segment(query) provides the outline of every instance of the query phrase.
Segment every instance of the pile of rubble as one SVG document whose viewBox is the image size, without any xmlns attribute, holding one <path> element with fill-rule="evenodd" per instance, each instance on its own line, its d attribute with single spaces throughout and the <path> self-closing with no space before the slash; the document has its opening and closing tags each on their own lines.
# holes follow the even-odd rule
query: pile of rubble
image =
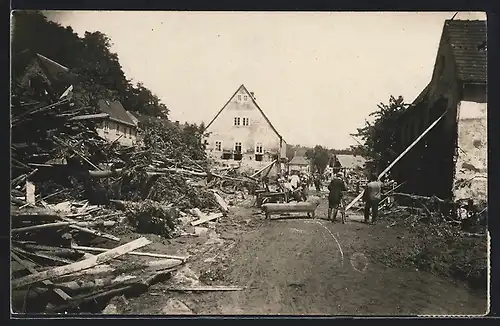
<svg viewBox="0 0 500 326">
<path fill-rule="evenodd" d="M 95 112 L 93 108 L 82 108 L 75 104 L 70 88 L 59 97 L 24 95 L 13 100 L 12 119 L 11 239 L 12 287 L 13 307 L 15 312 L 45 312 L 100 311 L 110 298 L 121 294 L 134 295 L 146 291 L 153 284 L 169 277 L 172 272 L 184 264 L 188 257 L 136 251 L 152 242 L 134 233 L 133 241 L 125 241 L 116 236 L 125 228 L 132 227 L 136 233 L 157 234 L 166 238 L 178 236 L 186 225 L 193 226 L 216 220 L 228 213 L 228 202 L 235 204 L 251 191 L 256 179 L 238 174 L 236 170 L 211 170 L 205 158 L 185 144 L 183 139 L 175 139 L 177 131 L 166 121 L 143 131 L 143 141 L 137 146 L 128 148 L 102 139 L 96 132 L 96 124 L 108 115 Z"/>
</svg>

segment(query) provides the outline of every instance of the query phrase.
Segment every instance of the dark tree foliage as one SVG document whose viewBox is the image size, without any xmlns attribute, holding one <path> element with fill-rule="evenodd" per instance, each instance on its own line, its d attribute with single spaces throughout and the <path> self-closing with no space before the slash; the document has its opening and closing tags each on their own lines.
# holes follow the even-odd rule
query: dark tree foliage
<svg viewBox="0 0 500 326">
<path fill-rule="evenodd" d="M 357 133 L 352 135 L 358 137 L 362 140 L 362 145 L 352 146 L 352 149 L 366 157 L 373 160 L 378 171 L 382 171 L 385 168 L 399 155 L 397 127 L 399 118 L 403 112 L 407 109 L 408 105 L 404 103 L 402 95 L 397 98 L 390 96 L 389 104 L 380 103 L 377 110 L 369 115 L 375 118 L 373 122 L 366 121 L 365 126 L 361 128 L 357 128 Z"/>
<path fill-rule="evenodd" d="M 70 27 L 64 27 L 48 20 L 40 11 L 16 11 L 13 15 L 13 28 L 12 47 L 13 63 L 22 65 L 26 63 L 16 61 L 15 56 L 23 51 L 28 49 L 35 53 L 39 53 L 71 69 L 72 73 L 76 74 L 78 83 L 74 86 L 77 96 L 83 105 L 95 106 L 96 101 L 101 98 L 119 99 L 127 110 L 134 111 L 153 116 L 168 117 L 168 108 L 160 101 L 158 97 L 140 83 L 134 84 L 126 78 L 119 61 L 118 55 L 110 50 L 112 44 L 110 39 L 104 34 L 98 31 L 85 33 L 84 37 L 80 38 Z"/>
<path fill-rule="evenodd" d="M 320 145 L 316 145 L 313 149 L 310 149 L 306 151 L 305 155 L 307 158 L 311 160 L 313 167 L 314 171 L 322 174 L 324 172 L 330 161 L 330 156 L 331 156 L 327 148 L 325 148 Z"/>
</svg>

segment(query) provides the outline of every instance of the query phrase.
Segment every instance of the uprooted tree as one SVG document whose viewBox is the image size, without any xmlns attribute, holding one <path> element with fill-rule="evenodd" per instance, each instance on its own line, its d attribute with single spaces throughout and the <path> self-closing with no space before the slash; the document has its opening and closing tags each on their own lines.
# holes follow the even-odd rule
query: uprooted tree
<svg viewBox="0 0 500 326">
<path fill-rule="evenodd" d="M 374 167 L 377 171 L 381 171 L 389 165 L 398 155 L 398 143 L 397 126 L 399 118 L 403 112 L 407 109 L 408 105 L 404 103 L 404 99 L 401 95 L 397 98 L 390 96 L 388 104 L 381 103 L 377 105 L 378 110 L 371 113 L 369 116 L 375 119 L 371 122 L 366 119 L 364 127 L 358 128 L 356 133 L 351 135 L 359 138 L 363 144 L 351 146 L 353 150 L 374 161 Z"/>
</svg>

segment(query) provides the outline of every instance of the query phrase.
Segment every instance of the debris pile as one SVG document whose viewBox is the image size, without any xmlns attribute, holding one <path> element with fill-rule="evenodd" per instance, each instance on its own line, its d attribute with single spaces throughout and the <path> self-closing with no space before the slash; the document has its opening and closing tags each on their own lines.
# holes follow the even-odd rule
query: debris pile
<svg viewBox="0 0 500 326">
<path fill-rule="evenodd" d="M 135 147 L 123 147 L 115 141 L 110 143 L 98 135 L 95 125 L 109 116 L 77 103 L 70 87 L 60 96 L 45 85 L 49 92 L 34 92 L 30 89 L 15 92 L 12 109 L 12 170 L 11 193 L 12 283 L 13 307 L 16 312 L 94 312 L 102 310 L 110 298 L 121 295 L 135 295 L 146 291 L 150 285 L 168 278 L 171 272 L 185 263 L 187 257 L 135 251 L 151 243 L 146 237 L 127 242 L 116 236 L 122 233 L 130 234 L 129 226 L 137 233 L 156 234 L 168 239 L 183 234 L 182 227 L 191 227 L 219 219 L 228 213 L 229 205 L 244 197 L 257 179 L 241 175 L 234 170 L 211 171 L 196 132 L 184 129 L 168 121 L 152 120 L 142 125 L 141 142 Z M 198 220 L 192 220 L 188 215 L 194 215 Z M 151 257 L 163 259 L 151 261 Z"/>
<path fill-rule="evenodd" d="M 471 200 L 460 200 L 454 201 L 441 199 L 435 196 L 429 197 L 393 192 L 385 198 L 392 198 L 392 200 L 387 200 L 381 205 L 380 210 L 381 223 L 388 228 L 396 228 L 401 231 L 400 238 L 407 237 L 406 241 L 397 241 L 397 244 L 386 250 L 379 248 L 371 253 L 383 262 L 392 266 L 416 268 L 447 276 L 451 276 L 468 282 L 472 287 L 485 288 L 487 273 L 487 207 L 478 205 Z"/>
<path fill-rule="evenodd" d="M 12 304 L 15 312 L 94 312 L 101 311 L 112 297 L 119 295 L 138 295 L 146 291 L 153 284 L 168 279 L 172 271 L 180 267 L 188 258 L 183 257 L 136 251 L 152 242 L 145 238 L 141 238 L 119 245 L 121 239 L 105 232 L 120 225 L 123 215 L 118 212 L 112 212 L 108 209 L 90 205 L 86 202 L 68 202 L 55 205 L 45 204 L 46 208 L 28 207 L 21 209 L 12 207 L 12 228 L 11 232 L 12 242 L 11 254 L 12 260 Z M 118 263 L 114 262 L 125 255 L 130 256 Z M 100 242 L 106 248 L 89 245 Z M 146 257 L 163 258 L 163 260 L 151 260 Z"/>
</svg>

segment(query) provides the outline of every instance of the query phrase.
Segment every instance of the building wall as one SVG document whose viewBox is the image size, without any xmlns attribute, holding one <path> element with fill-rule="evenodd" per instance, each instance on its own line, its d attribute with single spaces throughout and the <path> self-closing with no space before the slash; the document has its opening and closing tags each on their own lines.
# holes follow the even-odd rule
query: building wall
<svg viewBox="0 0 500 326">
<path fill-rule="evenodd" d="M 441 121 L 412 149 L 405 156 L 395 167 L 391 175 L 399 182 L 406 182 L 401 191 L 431 196 L 436 195 L 443 198 L 448 198 L 452 197 L 455 164 L 454 162 L 457 150 L 457 108 L 462 96 L 461 84 L 457 81 L 454 60 L 451 51 L 451 47 L 444 33 L 439 47 L 433 74 L 427 93 L 420 103 L 415 103 L 401 119 L 400 128 L 401 141 L 398 152 L 405 150 L 431 124 L 443 113 L 448 111 Z"/>
<path fill-rule="evenodd" d="M 137 130 L 127 125 L 119 123 L 115 121 L 106 120 L 100 124 L 96 129 L 99 135 L 103 138 L 111 142 L 112 142 L 121 137 L 117 142 L 125 146 L 132 146 L 136 144 L 137 138 Z"/>
<path fill-rule="evenodd" d="M 310 166 L 308 165 L 301 165 L 289 164 L 289 172 L 296 171 L 303 172 L 307 173 L 310 172 Z"/>
<path fill-rule="evenodd" d="M 205 138 L 206 150 L 209 157 L 219 160 L 226 164 L 240 164 L 254 170 L 258 170 L 268 164 L 277 157 L 286 155 L 286 144 L 274 131 L 256 106 L 250 98 L 250 95 L 242 87 L 231 99 L 223 110 L 212 124 L 207 129 L 208 136 Z M 236 142 L 241 143 L 241 149 L 242 157 L 241 161 L 232 159 L 226 160 L 222 159 L 224 151 L 230 152 L 234 151 Z M 262 161 L 256 161 L 256 150 L 257 144 L 262 144 Z M 248 118 L 248 125 L 243 125 L 243 118 Z M 235 125 L 235 118 L 239 118 L 240 125 Z M 216 146 L 216 142 L 221 142 L 220 151 Z"/>
<path fill-rule="evenodd" d="M 454 191 L 456 199 L 472 198 L 487 201 L 487 105 L 484 101 L 476 97 L 476 101 L 461 101 L 458 106 L 459 110 L 458 121 L 458 143 L 459 149 L 457 158 Z"/>
</svg>

